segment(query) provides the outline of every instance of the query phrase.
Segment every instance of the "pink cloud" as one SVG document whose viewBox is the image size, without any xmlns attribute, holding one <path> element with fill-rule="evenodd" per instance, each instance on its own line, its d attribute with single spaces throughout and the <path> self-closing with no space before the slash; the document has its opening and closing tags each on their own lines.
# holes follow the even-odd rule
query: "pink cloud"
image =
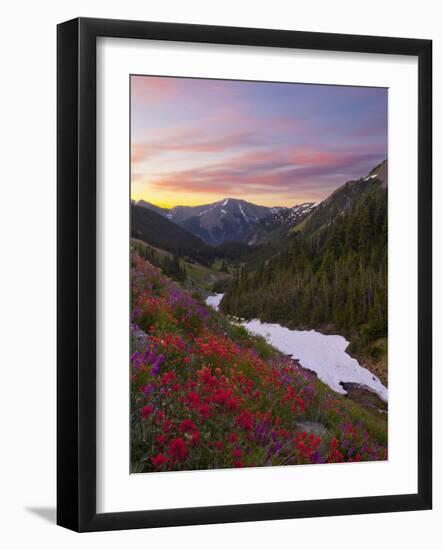
<svg viewBox="0 0 443 550">
<path fill-rule="evenodd" d="M 213 193 L 217 195 L 238 194 L 240 190 L 246 193 L 293 193 L 298 195 L 299 191 L 321 193 L 352 178 L 363 176 L 382 159 L 382 153 L 373 151 L 363 153 L 356 151 L 354 153 L 307 150 L 300 149 L 286 153 L 275 151 L 257 151 L 238 156 L 221 163 L 214 163 L 192 169 L 173 172 L 167 175 L 151 176 L 150 180 L 157 189 L 176 191 Z"/>
<path fill-rule="evenodd" d="M 177 93 L 178 87 L 176 78 L 158 77 L 153 77 L 137 76 L 135 75 L 131 77 L 131 98 L 138 103 L 147 105 L 154 104 L 167 100 L 170 100 Z"/>
<path fill-rule="evenodd" d="M 133 143 L 131 147 L 131 162 L 136 163 L 141 162 L 160 154 L 167 152 L 175 151 L 205 153 L 220 152 L 237 147 L 255 145 L 259 144 L 256 134 L 250 131 L 231 133 L 218 136 L 210 136 L 198 129 L 192 129 L 173 133 L 154 141 L 142 143 Z"/>
</svg>

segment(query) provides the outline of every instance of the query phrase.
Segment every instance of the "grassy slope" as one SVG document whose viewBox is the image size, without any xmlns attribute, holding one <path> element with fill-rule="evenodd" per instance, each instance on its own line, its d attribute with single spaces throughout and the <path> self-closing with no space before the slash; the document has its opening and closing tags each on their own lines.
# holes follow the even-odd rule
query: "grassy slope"
<svg viewBox="0 0 443 550">
<path fill-rule="evenodd" d="M 194 289 L 200 291 L 204 294 L 212 293 L 215 284 L 219 281 L 231 278 L 231 273 L 224 273 L 220 272 L 221 260 L 215 260 L 210 268 L 197 262 L 192 262 L 185 259 L 181 259 L 181 264 L 185 269 L 187 278 L 184 285 L 187 289 Z M 160 259 L 173 259 L 173 253 L 151 245 L 139 239 L 131 238 L 131 249 L 141 255 L 147 250 L 154 251 Z"/>
</svg>

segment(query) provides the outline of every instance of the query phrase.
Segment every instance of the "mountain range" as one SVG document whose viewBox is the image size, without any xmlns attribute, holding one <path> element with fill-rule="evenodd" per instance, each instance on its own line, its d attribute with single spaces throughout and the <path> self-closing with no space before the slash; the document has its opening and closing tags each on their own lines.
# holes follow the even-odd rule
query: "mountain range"
<svg viewBox="0 0 443 550">
<path fill-rule="evenodd" d="M 236 241 L 253 245 L 265 244 L 269 239 L 270 234 L 279 229 L 287 228 L 301 221 L 312 209 L 315 205 L 311 203 L 306 203 L 292 207 L 270 207 L 257 205 L 244 200 L 232 198 L 226 198 L 210 204 L 195 206 L 177 206 L 170 209 L 162 208 L 143 200 L 138 201 L 137 205 L 152 211 L 168 219 L 212 246 L 217 246 L 227 242 Z"/>
<path fill-rule="evenodd" d="M 206 265 L 218 257 L 234 260 L 241 258 L 252 265 L 284 249 L 295 234 L 303 234 L 304 238 L 313 237 L 321 233 L 375 187 L 387 188 L 387 161 L 383 161 L 364 177 L 346 182 L 323 201 L 316 204 L 308 202 L 292 207 L 270 207 L 257 205 L 241 199 L 227 198 L 210 204 L 195 206 L 178 206 L 171 208 L 163 208 L 143 200 L 131 204 L 132 219 L 131 224 L 131 235 L 159 248 L 169 251 L 179 256 L 185 256 Z"/>
</svg>

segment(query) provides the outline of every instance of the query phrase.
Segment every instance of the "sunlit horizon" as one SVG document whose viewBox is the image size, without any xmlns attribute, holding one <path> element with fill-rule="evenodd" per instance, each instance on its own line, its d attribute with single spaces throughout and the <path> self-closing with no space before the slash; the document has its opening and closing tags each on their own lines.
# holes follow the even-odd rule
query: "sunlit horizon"
<svg viewBox="0 0 443 550">
<path fill-rule="evenodd" d="M 131 196 L 131 200 L 135 202 L 144 201 L 152 204 L 157 207 L 170 209 L 181 206 L 204 206 L 227 200 L 242 200 L 258 206 L 275 207 L 291 207 L 307 203 L 319 202 L 320 201 L 305 200 L 289 201 L 288 204 L 282 204 L 280 200 L 278 204 L 274 202 L 267 203 L 264 201 L 258 201 L 250 200 L 241 196 L 222 197 L 201 202 L 201 201 L 188 200 L 184 199 L 183 201 L 173 202 L 162 202 L 150 200 L 145 197 L 138 197 Z"/>
</svg>

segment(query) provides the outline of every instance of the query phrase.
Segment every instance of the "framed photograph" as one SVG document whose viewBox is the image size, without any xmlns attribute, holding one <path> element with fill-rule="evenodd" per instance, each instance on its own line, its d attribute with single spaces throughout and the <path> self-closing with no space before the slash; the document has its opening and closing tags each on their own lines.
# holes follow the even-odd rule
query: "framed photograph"
<svg viewBox="0 0 443 550">
<path fill-rule="evenodd" d="M 81 18 L 58 25 L 58 524 L 76 532 L 430 509 L 432 505 L 432 318 L 431 275 L 432 103 L 432 43 L 428 40 Z"/>
</svg>

